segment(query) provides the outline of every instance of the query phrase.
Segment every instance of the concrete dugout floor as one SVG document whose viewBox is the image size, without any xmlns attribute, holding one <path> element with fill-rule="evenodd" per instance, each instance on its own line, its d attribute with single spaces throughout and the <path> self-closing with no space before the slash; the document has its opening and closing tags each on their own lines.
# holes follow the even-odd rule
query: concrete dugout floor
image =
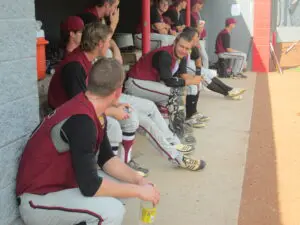
<svg viewBox="0 0 300 225">
<path fill-rule="evenodd" d="M 233 225 L 238 223 L 239 212 L 246 160 L 250 131 L 254 92 L 256 79 L 256 73 L 248 73 L 248 79 L 235 80 L 227 79 L 222 80 L 234 87 L 245 87 L 247 90 L 242 101 L 237 101 L 229 100 L 219 95 L 208 90 L 202 91 L 199 103 L 198 109 L 206 115 L 211 117 L 207 127 L 202 129 L 195 129 L 195 135 L 197 139 L 197 148 L 193 157 L 203 157 L 207 163 L 206 169 L 200 172 L 192 172 L 181 169 L 176 169 L 164 158 L 157 152 L 145 137 L 138 136 L 134 147 L 135 155 L 137 155 L 136 161 L 152 170 L 149 179 L 158 186 L 161 192 L 161 201 L 158 207 L 158 213 L 155 225 Z M 134 225 L 138 224 L 138 214 L 139 200 L 135 200 L 127 202 L 127 212 L 124 225 Z"/>
</svg>

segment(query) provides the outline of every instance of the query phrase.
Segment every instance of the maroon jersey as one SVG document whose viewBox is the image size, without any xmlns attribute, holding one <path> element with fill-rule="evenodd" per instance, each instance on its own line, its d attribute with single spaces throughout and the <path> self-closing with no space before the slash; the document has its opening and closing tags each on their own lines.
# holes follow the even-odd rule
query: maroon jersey
<svg viewBox="0 0 300 225">
<path fill-rule="evenodd" d="M 90 117 L 94 122 L 96 129 L 96 135 L 97 139 L 94 151 L 96 154 L 103 139 L 105 131 L 100 123 L 93 106 L 83 93 L 80 93 L 62 106 L 57 109 L 54 113 L 46 117 L 37 129 L 32 135 L 26 145 L 19 166 L 17 178 L 16 191 L 17 197 L 24 193 L 41 194 L 45 194 L 71 188 L 75 188 L 78 187 L 72 165 L 70 149 L 67 149 L 61 152 L 55 148 L 51 136 L 51 131 L 54 126 L 74 115 L 82 114 Z"/>
<path fill-rule="evenodd" d="M 224 47 L 223 38 L 224 35 L 228 35 L 229 33 L 227 29 L 225 29 L 221 31 L 218 35 L 216 39 L 215 48 L 215 53 L 218 54 L 226 52 L 226 48 Z"/>
<path fill-rule="evenodd" d="M 86 83 L 87 85 L 89 72 L 92 66 L 91 62 L 89 61 L 84 52 L 83 52 L 78 49 L 76 49 L 71 53 L 64 58 L 64 59 L 58 66 L 55 73 L 51 79 L 48 91 L 48 105 L 54 109 L 60 106 L 70 99 L 69 98 L 63 86 L 62 80 L 61 73 L 62 68 L 67 64 L 71 62 L 79 62 L 84 69 L 87 77 L 86 79 Z"/>
<path fill-rule="evenodd" d="M 173 66 L 174 68 L 176 62 L 176 58 L 174 54 L 174 49 L 173 45 L 169 46 L 162 47 L 152 51 L 139 59 L 139 61 L 130 69 L 127 76 L 135 79 L 153 81 L 159 82 L 160 80 L 160 76 L 158 71 L 152 65 L 152 61 L 153 55 L 157 52 L 161 51 L 165 51 L 169 53 L 172 57 L 172 66 L 171 70 L 173 70 Z"/>
</svg>

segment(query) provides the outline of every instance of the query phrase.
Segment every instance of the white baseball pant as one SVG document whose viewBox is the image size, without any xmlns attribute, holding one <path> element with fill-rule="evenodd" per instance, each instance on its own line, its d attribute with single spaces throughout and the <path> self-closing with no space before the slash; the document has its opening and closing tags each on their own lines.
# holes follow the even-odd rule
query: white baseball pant
<svg viewBox="0 0 300 225">
<path fill-rule="evenodd" d="M 146 135 L 155 146 L 157 146 L 160 151 L 170 159 L 174 159 L 178 157 L 182 157 L 180 152 L 177 151 L 175 147 L 176 144 L 180 144 L 180 141 L 176 135 L 171 132 L 166 122 L 159 111 L 156 105 L 152 101 L 145 99 L 133 96 L 127 95 L 122 95 L 122 101 L 129 103 L 136 112 L 138 116 L 139 120 L 139 124 L 141 128 L 145 131 Z"/>
<path fill-rule="evenodd" d="M 24 194 L 19 196 L 20 202 L 19 208 L 21 216 L 25 224 L 32 225 L 75 225 L 79 224 L 94 225 L 122 225 L 123 217 L 125 213 L 125 209 L 120 200 L 112 197 L 87 197 L 83 196 L 78 188 L 74 188 L 55 192 L 44 195 Z M 98 171 L 98 175 L 104 177 L 110 177 L 102 171 Z M 114 178 L 109 178 L 114 180 Z"/>
</svg>

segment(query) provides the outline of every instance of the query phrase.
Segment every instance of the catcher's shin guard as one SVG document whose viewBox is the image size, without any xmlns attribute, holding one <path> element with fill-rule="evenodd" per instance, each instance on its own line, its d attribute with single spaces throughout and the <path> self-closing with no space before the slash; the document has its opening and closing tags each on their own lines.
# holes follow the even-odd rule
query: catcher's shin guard
<svg viewBox="0 0 300 225">
<path fill-rule="evenodd" d="M 184 92 L 184 88 L 172 88 L 171 91 L 171 95 L 170 97 L 167 105 L 169 113 L 169 118 L 170 130 L 173 132 L 180 138 L 184 136 L 184 124 L 186 115 L 184 97 L 185 97 Z"/>
</svg>

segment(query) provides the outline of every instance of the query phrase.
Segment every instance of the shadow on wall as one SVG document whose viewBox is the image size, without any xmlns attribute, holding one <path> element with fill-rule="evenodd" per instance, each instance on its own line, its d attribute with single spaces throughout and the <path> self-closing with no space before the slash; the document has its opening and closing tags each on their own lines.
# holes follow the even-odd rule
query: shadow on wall
<svg viewBox="0 0 300 225">
<path fill-rule="evenodd" d="M 207 49 L 208 54 L 212 62 L 217 61 L 217 57 L 215 54 L 215 42 L 217 35 L 225 26 L 225 19 L 231 16 L 231 8 L 232 4 L 236 4 L 237 0 L 206 0 L 205 5 L 201 13 L 204 20 L 206 20 L 206 27 L 208 34 L 206 43 Z M 234 18 L 237 20 L 237 25 L 232 34 L 231 39 L 232 47 L 238 50 L 245 52 L 247 54 L 249 51 L 248 58 L 248 68 L 252 69 L 252 56 L 251 41 L 253 26 L 253 13 L 252 8 L 254 0 L 240 0 L 239 3 L 241 10 L 241 15 Z"/>
<path fill-rule="evenodd" d="M 243 187 L 238 224 L 239 225 L 260 225 L 264 224 L 273 225 L 282 225 L 281 221 L 279 208 L 276 165 L 276 147 L 274 141 L 272 113 L 272 109 L 270 100 L 269 85 L 267 74 L 257 74 L 255 93 L 250 136 Z"/>
<path fill-rule="evenodd" d="M 81 12 L 87 7 L 92 5 L 96 0 L 88 0 L 84 1 L 78 0 L 63 0 L 65 1 L 57 0 L 35 0 L 36 19 L 41 20 L 43 24 L 43 28 L 45 31 L 46 39 L 52 42 L 58 42 L 60 37 L 60 22 L 70 15 L 75 15 L 80 12 Z M 139 22 L 140 17 L 141 13 L 141 0 L 126 0 L 124 1 L 120 1 L 120 18 L 118 27 L 116 32 L 125 32 L 130 33 L 134 32 Z"/>
</svg>

